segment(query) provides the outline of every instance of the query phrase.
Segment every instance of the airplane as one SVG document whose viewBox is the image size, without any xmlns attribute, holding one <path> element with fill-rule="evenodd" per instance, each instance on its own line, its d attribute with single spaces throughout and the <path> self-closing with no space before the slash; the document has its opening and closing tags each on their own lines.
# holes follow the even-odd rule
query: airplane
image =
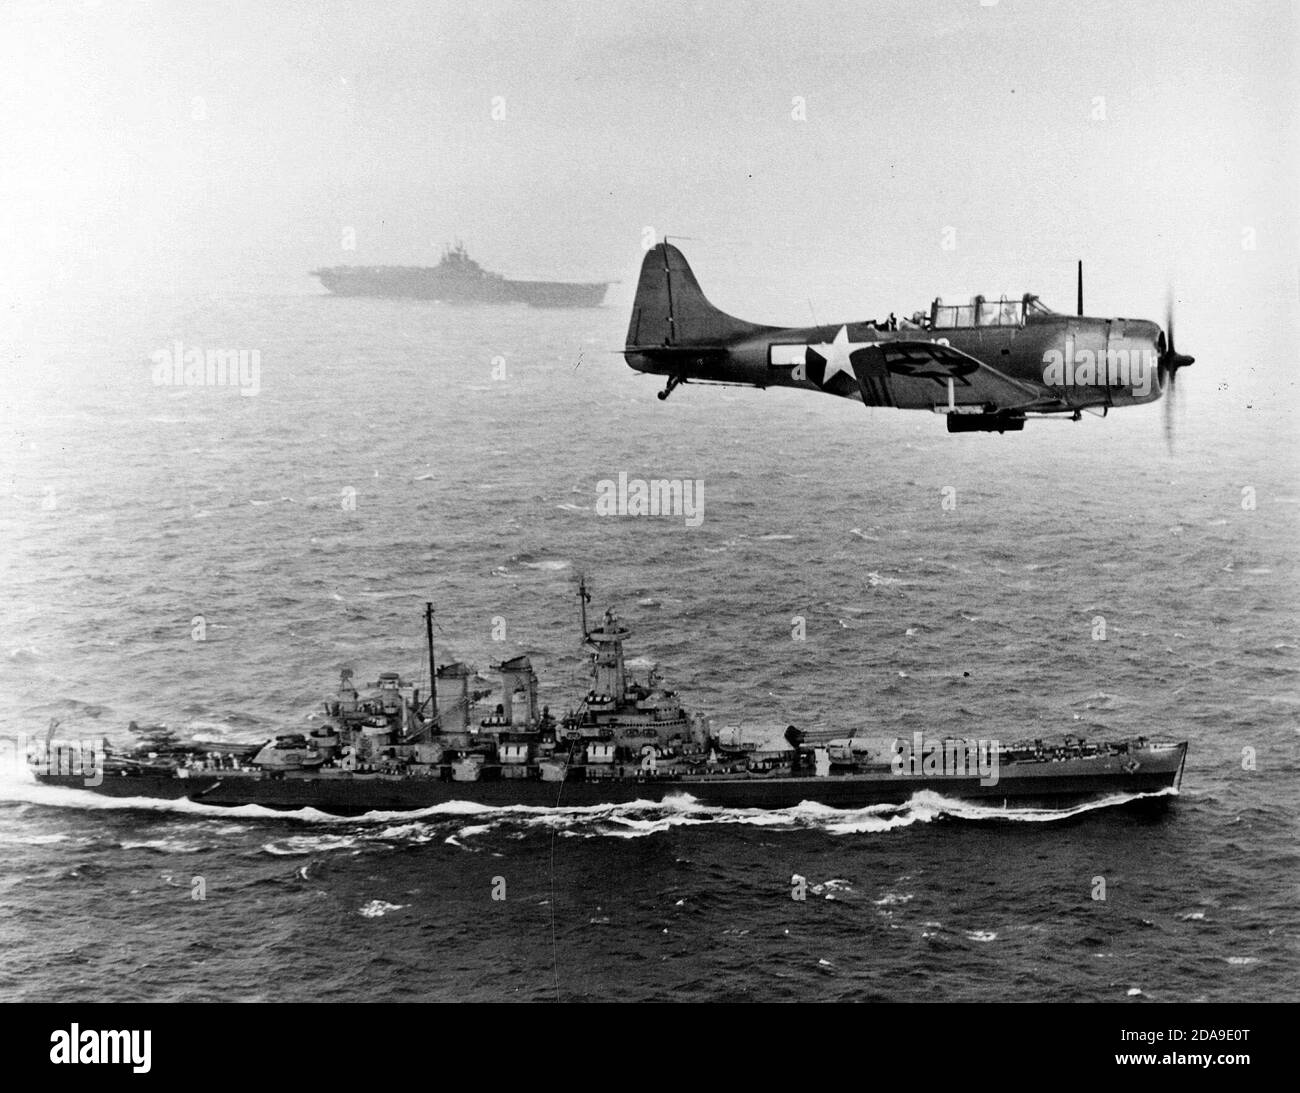
<svg viewBox="0 0 1300 1093">
<path fill-rule="evenodd" d="M 949 433 L 1022 431 L 1027 419 L 1066 415 L 1078 422 L 1084 410 L 1103 417 L 1113 408 L 1145 404 L 1166 396 L 1165 435 L 1172 448 L 1173 397 L 1177 372 L 1195 360 L 1175 351 L 1172 294 L 1167 302 L 1164 329 L 1150 320 L 1084 317 L 1081 261 L 1078 270 L 1077 316 L 1053 312 L 1031 293 L 1016 299 L 975 297 L 970 304 L 947 305 L 937 298 L 928 310 L 902 320 L 852 322 L 794 328 L 761 325 L 728 316 L 708 302 L 682 252 L 665 240 L 645 253 L 623 353 L 627 364 L 636 371 L 668 377 L 661 401 L 680 385 L 704 383 L 756 387 L 795 387 L 862 401 L 864 405 L 928 411 L 945 415 Z"/>
</svg>

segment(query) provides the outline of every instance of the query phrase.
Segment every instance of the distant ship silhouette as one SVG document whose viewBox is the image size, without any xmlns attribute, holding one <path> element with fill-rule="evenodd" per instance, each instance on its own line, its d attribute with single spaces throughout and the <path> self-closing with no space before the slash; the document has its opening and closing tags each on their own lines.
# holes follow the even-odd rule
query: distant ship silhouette
<svg viewBox="0 0 1300 1093">
<path fill-rule="evenodd" d="M 456 303 L 527 304 L 534 307 L 572 308 L 601 306 L 609 282 L 567 282 L 511 280 L 483 268 L 469 256 L 460 241 L 446 249 L 437 267 L 401 266 L 336 266 L 311 271 L 331 293 L 346 296 L 368 296 L 428 299 Z"/>
</svg>

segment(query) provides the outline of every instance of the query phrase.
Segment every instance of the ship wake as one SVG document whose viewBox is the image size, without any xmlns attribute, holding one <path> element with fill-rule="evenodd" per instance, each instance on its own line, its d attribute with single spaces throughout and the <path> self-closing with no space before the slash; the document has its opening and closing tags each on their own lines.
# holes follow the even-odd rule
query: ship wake
<svg viewBox="0 0 1300 1093">
<path fill-rule="evenodd" d="M 1034 823 L 1065 821 L 1092 812 L 1114 808 L 1142 800 L 1175 795 L 1172 790 L 1143 794 L 1117 794 L 1060 808 L 1004 808 L 951 798 L 929 791 L 918 792 L 902 804 L 884 804 L 855 809 L 839 809 L 807 800 L 792 808 L 770 810 L 708 806 L 689 796 L 671 797 L 661 802 L 640 801 L 616 806 L 566 809 L 498 809 L 489 823 L 480 822 L 459 832 L 461 838 L 507 827 L 552 829 L 561 837 L 576 838 L 608 837 L 637 838 L 681 828 L 726 824 L 759 827 L 776 831 L 819 830 L 831 835 L 878 834 L 936 821 Z"/>
</svg>

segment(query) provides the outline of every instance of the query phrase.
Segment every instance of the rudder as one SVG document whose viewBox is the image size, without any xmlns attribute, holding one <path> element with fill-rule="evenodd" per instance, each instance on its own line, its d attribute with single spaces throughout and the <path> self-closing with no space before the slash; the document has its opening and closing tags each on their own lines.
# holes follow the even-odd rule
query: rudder
<svg viewBox="0 0 1300 1093">
<path fill-rule="evenodd" d="M 670 244 L 660 243 L 646 253 L 641 269 L 626 342 L 626 350 L 671 346 L 717 346 L 768 328 L 731 317 L 714 307 L 704 295 L 682 252 Z"/>
</svg>

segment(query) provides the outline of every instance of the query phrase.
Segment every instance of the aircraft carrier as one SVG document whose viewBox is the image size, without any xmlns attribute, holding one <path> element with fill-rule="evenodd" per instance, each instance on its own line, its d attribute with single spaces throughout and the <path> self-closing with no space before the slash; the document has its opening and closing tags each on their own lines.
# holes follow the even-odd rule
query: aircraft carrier
<svg viewBox="0 0 1300 1093">
<path fill-rule="evenodd" d="M 485 717 L 474 709 L 494 692 L 475 687 L 480 677 L 463 662 L 435 665 L 430 604 L 424 612 L 431 684 L 426 692 L 386 671 L 362 693 L 347 669 L 316 725 L 257 744 L 216 744 L 180 739 L 167 730 L 137 730 L 135 746 L 119 754 L 102 742 L 95 747 L 47 743 L 28 756 L 38 781 L 123 798 L 185 799 L 224 806 L 255 804 L 279 810 L 309 808 L 336 815 L 418 810 L 455 800 L 493 806 L 583 806 L 651 801 L 686 795 L 708 806 L 779 809 L 810 801 L 841 809 L 904 803 L 921 791 L 1008 807 L 1050 806 L 1114 797 L 1122 802 L 1179 789 L 1188 744 L 1143 738 L 1091 743 L 1078 736 L 1010 744 L 949 736 L 886 739 L 855 733 L 740 723 L 715 727 L 713 719 L 691 715 L 654 669 L 640 682 L 625 661 L 624 644 L 631 630 L 609 610 L 597 626 L 587 626 L 585 583 L 579 586 L 583 645 L 589 660 L 592 687 L 563 717 L 538 704 L 538 679 L 526 655 L 497 664 L 499 700 Z"/>
<path fill-rule="evenodd" d="M 336 266 L 311 271 L 331 293 L 338 295 L 426 299 L 451 303 L 524 304 L 535 307 L 558 308 L 585 308 L 601 306 L 609 282 L 567 282 L 511 280 L 482 268 L 459 243 L 445 249 L 440 263 L 434 267 L 390 266 Z"/>
</svg>

